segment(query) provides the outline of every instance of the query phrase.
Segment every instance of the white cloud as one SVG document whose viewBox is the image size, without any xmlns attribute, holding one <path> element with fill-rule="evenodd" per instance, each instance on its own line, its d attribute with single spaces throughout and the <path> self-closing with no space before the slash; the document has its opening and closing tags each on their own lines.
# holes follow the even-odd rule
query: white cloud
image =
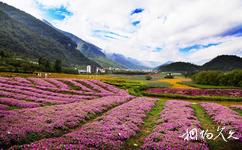
<svg viewBox="0 0 242 150">
<path fill-rule="evenodd" d="M 37 4 L 32 0 L 26 0 L 22 1 L 18 0 L 0 0 L 1 1 L 17 8 L 30 14 L 34 16 L 39 19 L 40 19 L 44 18 L 43 14 L 39 9 L 38 11 Z"/>
<path fill-rule="evenodd" d="M 242 0 L 236 0 L 167 0 L 81 0 L 27 0 L 23 1 L 13 0 L 3 0 L 7 3 L 23 10 L 39 18 L 44 17 L 37 7 L 37 3 L 41 4 L 47 8 L 65 6 L 73 15 L 61 21 L 53 20 L 49 20 L 57 27 L 75 34 L 81 38 L 95 44 L 108 52 L 114 52 L 123 54 L 127 56 L 147 61 L 156 61 L 165 62 L 170 60 L 175 61 L 189 61 L 200 64 L 209 59 L 221 54 L 236 54 L 242 56 L 242 46 L 241 37 L 220 37 L 215 36 L 231 28 L 242 24 Z M 179 51 L 179 48 L 189 46 L 196 44 L 202 44 L 217 43 L 222 41 L 222 44 L 189 52 L 185 54 Z M 93 30 L 101 30 L 110 31 L 127 37 L 129 38 L 115 37 L 119 39 L 104 39 L 94 35 Z M 130 16 L 131 11 L 137 8 L 144 8 L 144 12 Z M 135 27 L 131 23 L 138 20 L 140 21 L 139 26 Z M 163 49 L 159 52 L 153 50 L 159 46 Z"/>
</svg>

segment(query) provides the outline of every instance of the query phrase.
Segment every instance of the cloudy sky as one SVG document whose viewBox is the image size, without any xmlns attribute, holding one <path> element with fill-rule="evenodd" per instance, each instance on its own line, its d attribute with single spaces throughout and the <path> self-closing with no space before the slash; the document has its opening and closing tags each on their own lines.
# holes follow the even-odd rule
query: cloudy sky
<svg viewBox="0 0 242 150">
<path fill-rule="evenodd" d="M 218 55 L 225 54 L 232 54 L 242 56 L 242 0 L 23 0 L 0 0 L 24 11 L 40 19 L 46 19 L 58 28 L 72 33 L 78 36 L 84 40 L 88 41 L 100 47 L 105 51 L 119 53 L 143 61 L 157 61 L 161 63 L 168 61 L 184 61 L 201 64 Z"/>
</svg>

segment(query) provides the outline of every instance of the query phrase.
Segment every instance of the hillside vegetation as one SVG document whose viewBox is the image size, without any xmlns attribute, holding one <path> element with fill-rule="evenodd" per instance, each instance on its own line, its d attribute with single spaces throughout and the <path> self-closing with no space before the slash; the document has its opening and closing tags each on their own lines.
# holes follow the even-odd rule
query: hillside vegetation
<svg viewBox="0 0 242 150">
<path fill-rule="evenodd" d="M 222 56 L 218 56 L 210 61 L 206 63 L 202 66 L 201 65 L 201 70 L 216 70 L 229 71 L 235 69 L 242 69 L 242 58 L 237 56 L 231 55 L 220 55 Z"/>
<path fill-rule="evenodd" d="M 225 86 L 231 86 L 238 87 L 242 87 L 242 70 L 235 70 L 227 72 L 215 71 L 203 71 L 196 74 L 192 76 L 193 81 L 198 84 L 207 85 Z"/>
<path fill-rule="evenodd" d="M 231 55 L 220 55 L 208 62 L 201 66 L 200 66 L 185 62 L 175 62 L 167 65 L 163 65 L 159 67 L 158 68 L 159 71 L 168 72 L 178 72 L 185 73 L 194 72 L 211 70 L 224 71 L 230 71 L 236 69 L 242 69 L 242 58 L 237 56 Z"/>
<path fill-rule="evenodd" d="M 190 72 L 195 71 L 199 69 L 199 65 L 198 67 L 197 65 L 185 62 L 176 62 L 166 65 L 160 66 L 158 70 L 160 71 L 167 72 Z"/>
<path fill-rule="evenodd" d="M 55 29 L 49 26 L 45 23 L 24 12 L 3 3 L 0 3 L 0 51 L 10 52 L 21 58 L 26 58 L 31 59 L 36 61 L 38 58 L 43 57 L 48 58 L 50 61 L 61 58 L 65 65 L 78 65 L 97 64 L 84 56 L 81 52 L 76 49 L 77 46 L 76 43 L 66 36 Z"/>
</svg>

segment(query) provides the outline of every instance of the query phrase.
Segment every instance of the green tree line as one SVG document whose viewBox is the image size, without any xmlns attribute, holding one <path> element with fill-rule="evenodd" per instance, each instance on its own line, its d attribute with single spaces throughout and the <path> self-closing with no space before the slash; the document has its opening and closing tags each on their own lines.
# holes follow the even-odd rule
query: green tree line
<svg viewBox="0 0 242 150">
<path fill-rule="evenodd" d="M 193 75 L 192 78 L 194 82 L 198 84 L 209 85 L 225 86 L 229 86 L 242 87 L 242 70 L 233 70 L 228 72 L 214 71 L 205 71 L 199 72 Z"/>
<path fill-rule="evenodd" d="M 51 61 L 47 58 L 43 57 L 38 58 L 38 62 L 34 62 L 27 59 L 29 58 L 24 58 L 16 57 L 13 53 L 6 51 L 1 50 L 0 53 L 0 71 L 19 72 L 28 72 L 30 73 L 35 71 L 52 72 L 61 72 L 63 71 L 62 62 L 60 59 L 57 59 L 53 61 Z"/>
</svg>

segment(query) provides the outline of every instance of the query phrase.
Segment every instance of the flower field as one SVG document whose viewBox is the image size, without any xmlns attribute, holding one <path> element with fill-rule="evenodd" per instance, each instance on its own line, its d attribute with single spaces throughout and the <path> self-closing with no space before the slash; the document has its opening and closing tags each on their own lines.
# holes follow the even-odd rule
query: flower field
<svg viewBox="0 0 242 150">
<path fill-rule="evenodd" d="M 201 103 L 201 105 L 205 110 L 207 113 L 212 119 L 215 122 L 219 125 L 223 127 L 225 127 L 225 131 L 228 135 L 229 133 L 229 131 L 232 130 L 235 132 L 234 136 L 237 137 L 242 143 L 242 117 L 237 113 L 228 108 L 218 104 L 214 103 Z"/>
<path fill-rule="evenodd" d="M 135 149 L 141 149 L 145 150 L 156 149 L 199 149 L 204 150 L 211 149 L 211 143 L 205 138 L 200 137 L 194 138 L 185 133 L 195 130 L 199 133 L 206 129 L 197 114 L 197 110 L 193 107 L 194 103 L 182 100 L 177 100 L 161 99 L 145 97 L 137 97 L 130 95 L 127 91 L 97 80 L 61 78 L 27 78 L 13 77 L 15 78 L 0 77 L 0 149 L 109 149 L 133 149 L 129 147 L 125 147 L 127 141 L 138 138 L 139 144 L 133 143 Z M 224 131 L 227 136 L 233 130 L 233 136 L 239 139 L 231 138 L 227 141 L 240 142 L 242 130 L 241 126 L 242 116 L 232 109 L 241 109 L 241 106 L 234 103 L 228 106 L 223 106 L 216 103 L 201 102 L 195 104 L 200 106 L 211 120 L 218 126 L 225 127 Z M 239 91 L 228 92 L 234 96 L 241 96 Z M 157 119 L 153 120 L 154 111 L 157 115 Z M 154 110 L 158 106 L 163 107 L 158 111 Z M 144 135 L 144 137 L 135 137 L 139 134 Z M 149 133 L 147 124 L 151 125 Z M 151 121 L 150 124 L 147 120 Z"/>
<path fill-rule="evenodd" d="M 124 141 L 135 134 L 135 133 L 139 131 L 139 126 L 142 124 L 147 112 L 151 109 L 154 104 L 155 100 L 147 98 L 137 98 L 133 100 L 124 104 L 113 109 L 103 116 L 99 118 L 93 122 L 83 125 L 82 127 L 59 138 L 44 139 L 29 145 L 24 145 L 20 148 L 28 148 L 47 149 L 51 149 L 72 148 L 83 148 L 94 147 L 100 149 L 119 149 Z"/>
<path fill-rule="evenodd" d="M 166 103 L 164 109 L 161 113 L 160 115 L 160 119 L 157 124 L 156 128 L 154 129 L 152 134 L 147 137 L 144 142 L 145 143 L 142 147 L 142 149 L 178 149 L 181 147 L 184 149 L 190 149 L 192 150 L 197 149 L 201 149 L 205 150 L 209 148 L 208 147 L 205 141 L 206 140 L 200 139 L 187 141 L 183 139 L 185 138 L 179 137 L 184 134 L 184 131 L 194 128 L 198 129 L 199 132 L 201 129 L 199 122 L 194 114 L 194 110 L 191 108 L 191 104 L 190 102 L 171 100 Z"/>
<path fill-rule="evenodd" d="M 118 89 L 113 86 L 107 85 L 104 83 L 100 83 L 100 81 L 84 80 L 59 79 L 51 79 L 29 78 L 6 78 L 0 77 L 0 84 L 1 87 L 0 92 L 0 103 L 7 106 L 14 106 L 22 108 L 29 108 L 43 106 L 47 105 L 64 104 L 89 100 L 106 96 L 118 96 L 127 95 L 126 91 Z M 66 83 L 67 82 L 81 88 L 78 90 L 74 90 L 69 87 Z M 87 88 L 84 84 L 89 85 Z M 4 106 L 0 107 L 4 109 Z"/>
<path fill-rule="evenodd" d="M 238 109 L 242 110 L 242 106 L 238 105 L 232 105 L 234 106 L 230 106 L 230 108 L 237 109 Z"/>
<path fill-rule="evenodd" d="M 238 89 L 182 89 L 164 88 L 151 88 L 153 89 L 149 89 L 145 92 L 157 94 L 176 94 L 188 96 L 220 96 L 237 97 L 242 97 L 242 90 Z"/>
</svg>

